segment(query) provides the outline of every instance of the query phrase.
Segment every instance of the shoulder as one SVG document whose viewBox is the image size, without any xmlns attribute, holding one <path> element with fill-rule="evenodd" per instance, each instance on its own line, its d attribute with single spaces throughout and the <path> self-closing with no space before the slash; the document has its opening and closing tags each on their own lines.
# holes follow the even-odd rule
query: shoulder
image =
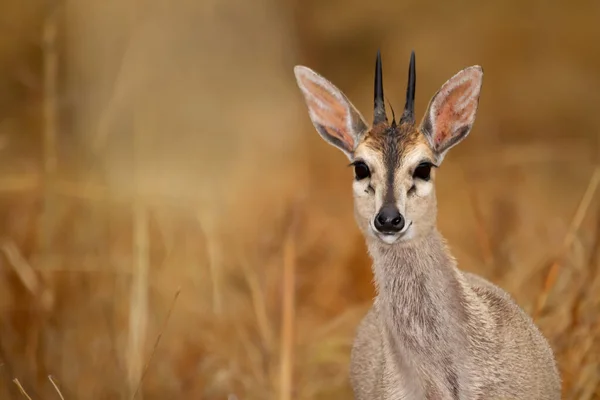
<svg viewBox="0 0 600 400">
<path fill-rule="evenodd" d="M 464 276 L 474 295 L 476 296 L 485 304 L 498 327 L 509 327 L 514 324 L 523 325 L 533 325 L 533 320 L 508 292 L 497 285 L 478 275 L 471 273 L 463 272 Z"/>
</svg>

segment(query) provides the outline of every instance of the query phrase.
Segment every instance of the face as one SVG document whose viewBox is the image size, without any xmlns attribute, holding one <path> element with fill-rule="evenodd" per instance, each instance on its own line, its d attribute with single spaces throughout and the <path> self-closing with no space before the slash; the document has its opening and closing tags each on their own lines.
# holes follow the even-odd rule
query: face
<svg viewBox="0 0 600 400">
<path fill-rule="evenodd" d="M 370 129 L 364 118 L 341 91 L 325 78 L 306 67 L 297 66 L 294 70 L 298 85 L 304 97 L 312 123 L 319 134 L 325 141 L 341 150 L 349 159 L 354 170 L 353 190 L 357 223 L 367 238 L 389 246 L 409 243 L 431 232 L 435 227 L 437 209 L 434 185 L 435 170 L 442 162 L 448 150 L 466 137 L 473 126 L 478 105 L 483 75 L 482 67 L 474 66 L 464 69 L 445 82 L 432 98 L 419 125 L 415 123 L 414 113 L 415 77 L 414 52 L 410 62 L 406 106 L 398 124 L 393 117 L 390 124 L 385 112 L 380 54 L 376 60 L 375 86 L 375 104 L 373 124 Z"/>
<path fill-rule="evenodd" d="M 388 245 L 410 241 L 425 235 L 435 226 L 436 214 L 436 200 L 434 184 L 435 172 L 435 157 L 423 135 L 411 123 L 393 127 L 386 124 L 380 124 L 365 134 L 364 138 L 355 150 L 352 165 L 354 172 L 353 190 L 355 209 L 355 217 L 360 228 L 367 237 L 378 240 Z"/>
</svg>

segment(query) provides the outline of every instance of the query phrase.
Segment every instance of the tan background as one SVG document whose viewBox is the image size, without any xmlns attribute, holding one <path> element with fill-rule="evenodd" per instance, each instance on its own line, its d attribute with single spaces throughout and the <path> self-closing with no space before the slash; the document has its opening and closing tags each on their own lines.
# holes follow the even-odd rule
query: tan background
<svg viewBox="0 0 600 400">
<path fill-rule="evenodd" d="M 484 66 L 485 78 L 477 122 L 469 138 L 450 152 L 438 176 L 439 225 L 463 269 L 477 272 L 506 288 L 533 316 L 551 342 L 560 363 L 566 399 L 600 399 L 600 279 L 599 268 L 600 214 L 596 191 L 600 123 L 600 3 L 553 1 L 455 2 L 413 1 L 267 0 L 141 1 L 106 0 L 1 2 L 0 8 L 0 398 L 23 399 L 15 379 L 33 399 L 58 398 L 50 374 L 66 399 L 142 398 L 247 399 L 314 399 L 351 398 L 347 377 L 348 360 L 355 327 L 373 298 L 369 259 L 352 215 L 351 172 L 343 155 L 320 139 L 312 127 L 292 73 L 293 65 L 305 64 L 335 82 L 370 119 L 374 57 L 378 47 L 383 52 L 386 92 L 396 110 L 402 110 L 410 50 L 416 50 L 418 78 L 416 106 L 420 115 L 437 87 L 459 70 L 474 63 Z"/>
</svg>

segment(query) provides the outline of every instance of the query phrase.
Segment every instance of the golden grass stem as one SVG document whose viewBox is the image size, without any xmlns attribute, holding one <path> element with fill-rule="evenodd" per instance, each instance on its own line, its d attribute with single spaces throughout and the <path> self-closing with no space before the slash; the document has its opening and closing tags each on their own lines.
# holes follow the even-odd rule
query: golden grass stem
<svg viewBox="0 0 600 400">
<path fill-rule="evenodd" d="M 558 277 L 561 263 L 564 256 L 572 244 L 587 212 L 598 186 L 600 179 L 600 164 L 595 168 L 573 218 L 564 239 L 560 250 L 551 265 L 545 277 L 542 291 L 538 297 L 534 314 L 534 318 L 538 317 L 546 304 L 549 293 L 554 286 Z"/>
<path fill-rule="evenodd" d="M 209 268 L 212 285 L 212 296 L 213 312 L 217 315 L 221 314 L 222 310 L 221 280 L 220 277 L 220 248 L 214 238 L 208 237 L 207 240 L 207 247 L 209 255 Z"/>
<path fill-rule="evenodd" d="M 571 316 L 570 331 L 571 333 L 578 327 L 580 320 L 580 314 L 581 308 L 585 300 L 599 275 L 600 269 L 598 268 L 600 259 L 600 206 L 596 218 L 596 230 L 591 252 L 586 273 L 583 280 L 581 287 L 576 295 L 571 308 Z"/>
<path fill-rule="evenodd" d="M 566 251 L 570 247 L 574 240 L 581 224 L 586 215 L 599 183 L 600 183 L 600 165 L 594 168 L 594 170 L 584 194 L 577 209 L 566 236 L 565 236 L 562 247 L 562 252 Z"/>
<path fill-rule="evenodd" d="M 132 282 L 130 298 L 128 355 L 127 361 L 129 396 L 131 398 L 136 395 L 138 385 L 142 378 L 144 359 L 144 349 L 146 342 L 148 318 L 149 278 L 150 260 L 149 211 L 142 198 L 136 196 L 140 191 L 142 179 L 143 145 L 142 114 L 139 109 L 133 109 L 134 121 L 134 144 L 133 151 L 135 198 L 132 206 L 133 222 L 133 237 L 134 273 Z"/>
<path fill-rule="evenodd" d="M 208 268 L 211 281 L 212 295 L 212 308 L 215 315 L 219 315 L 222 311 L 222 303 L 220 271 L 221 263 L 221 249 L 218 242 L 218 235 L 213 235 L 214 222 L 212 219 L 213 217 L 203 214 L 197 213 L 197 220 L 203 233 L 205 240 L 208 257 Z"/>
<path fill-rule="evenodd" d="M 29 400 L 32 400 L 30 396 L 27 393 L 17 378 L 13 379 L 13 381 L 17 386 L 22 394 Z"/>
<path fill-rule="evenodd" d="M 48 378 L 51 383 L 59 396 L 61 400 L 65 400 L 65 399 L 60 390 L 58 387 L 58 386 L 51 375 L 48 375 Z"/>
<path fill-rule="evenodd" d="M 128 378 L 131 396 L 135 393 L 135 389 L 141 378 L 143 363 L 143 356 L 147 330 L 148 314 L 149 247 L 148 228 L 148 218 L 146 209 L 143 205 L 137 204 L 133 209 L 134 217 L 134 271 L 131 290 L 130 301 L 128 354 L 127 360 L 128 368 Z"/>
<path fill-rule="evenodd" d="M 240 264 L 250 291 L 251 299 L 256 318 L 257 325 L 263 342 L 266 348 L 270 351 L 273 347 L 273 336 L 268 316 L 268 311 L 263 291 L 262 291 L 260 283 L 255 271 L 248 264 L 246 260 L 240 259 Z"/>
<path fill-rule="evenodd" d="M 63 4 L 62 0 L 50 0 L 44 16 L 41 35 L 42 69 L 42 107 L 43 179 L 40 186 L 43 191 L 43 207 L 40 228 L 38 232 L 41 252 L 45 253 L 50 252 L 57 226 L 60 221 L 59 205 L 53 190 L 53 185 L 56 179 L 58 167 L 57 145 L 59 132 L 59 92 L 59 53 L 58 44 L 59 18 L 61 14 Z M 42 300 L 43 305 L 42 312 L 38 314 L 36 320 L 29 328 L 29 335 L 33 343 L 29 347 L 37 377 L 37 385 L 43 385 L 45 381 L 46 371 L 42 354 L 44 350 L 45 340 L 43 332 L 46 316 L 43 311 L 48 311 L 51 306 L 51 298 L 48 292 L 39 285 L 37 297 Z"/>
<path fill-rule="evenodd" d="M 293 210 L 292 219 L 288 233 L 285 239 L 283 255 L 283 267 L 282 290 L 283 295 L 282 310 L 281 343 L 280 366 L 280 375 L 279 396 L 280 400 L 291 400 L 293 396 L 293 378 L 295 330 L 295 274 L 296 264 L 295 224 L 296 210 Z"/>
<path fill-rule="evenodd" d="M 8 260 L 10 265 L 23 284 L 24 287 L 27 288 L 32 295 L 37 296 L 40 291 L 40 284 L 37 275 L 27 261 L 21 254 L 14 242 L 10 241 L 6 241 L 0 245 L 0 248 Z"/>
<path fill-rule="evenodd" d="M 0 244 L 0 249 L 4 254 L 15 273 L 21 281 L 26 289 L 31 293 L 34 298 L 38 299 L 44 310 L 49 310 L 52 308 L 53 300 L 53 296 L 49 289 L 45 288 L 40 281 L 38 274 L 22 254 L 14 242 L 10 240 Z"/>
<path fill-rule="evenodd" d="M 173 310 L 181 291 L 181 288 L 178 288 L 175 294 L 162 327 L 161 328 L 155 342 L 151 353 L 144 367 L 142 374 L 132 398 L 134 400 L 139 392 L 144 380 L 151 362 L 155 354 L 158 347 L 163 334 L 167 327 Z"/>
</svg>

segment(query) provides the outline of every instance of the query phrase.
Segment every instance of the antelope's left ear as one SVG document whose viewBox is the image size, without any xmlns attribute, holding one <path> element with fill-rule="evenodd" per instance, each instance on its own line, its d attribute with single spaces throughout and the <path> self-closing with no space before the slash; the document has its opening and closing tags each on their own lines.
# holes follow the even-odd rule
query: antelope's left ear
<svg viewBox="0 0 600 400">
<path fill-rule="evenodd" d="M 474 123 L 478 106 L 483 76 L 483 69 L 479 66 L 471 66 L 459 72 L 447 81 L 432 98 L 420 126 L 420 130 L 427 138 L 432 149 L 438 157 L 440 163 L 443 159 L 446 152 L 465 138 L 469 133 Z"/>
</svg>

